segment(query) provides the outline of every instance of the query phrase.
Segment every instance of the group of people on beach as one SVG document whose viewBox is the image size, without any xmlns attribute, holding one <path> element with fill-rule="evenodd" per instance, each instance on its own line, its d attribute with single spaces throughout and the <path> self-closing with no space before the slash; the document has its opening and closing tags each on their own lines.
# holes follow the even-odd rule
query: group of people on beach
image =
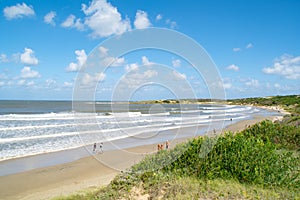
<svg viewBox="0 0 300 200">
<path fill-rule="evenodd" d="M 99 151 L 102 155 L 103 151 L 103 145 L 102 141 L 99 145 Z M 97 146 L 96 142 L 95 144 L 94 142 L 93 148 L 93 152 L 96 152 Z"/>
<path fill-rule="evenodd" d="M 159 151 L 164 149 L 164 144 L 157 144 L 157 150 Z M 165 146 L 166 150 L 169 149 L 170 145 L 169 141 L 168 140 L 165 142 Z"/>
</svg>

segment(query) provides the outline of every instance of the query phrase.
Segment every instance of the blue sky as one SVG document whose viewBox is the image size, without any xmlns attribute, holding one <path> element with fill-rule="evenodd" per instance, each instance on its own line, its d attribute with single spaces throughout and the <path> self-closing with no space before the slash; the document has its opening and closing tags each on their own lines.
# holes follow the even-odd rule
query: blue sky
<svg viewBox="0 0 300 200">
<path fill-rule="evenodd" d="M 155 0 L 147 1 L 133 0 L 121 1 L 113 0 L 109 1 L 103 0 L 96 1 L 50 0 L 41 2 L 36 0 L 8 1 L 0 0 L 0 99 L 71 100 L 78 71 L 85 61 L 92 50 L 105 40 L 116 35 L 121 35 L 127 31 L 152 27 L 168 28 L 182 33 L 190 37 L 200 44 L 205 49 L 217 66 L 223 82 L 227 98 L 238 98 L 260 96 L 295 94 L 300 94 L 300 1 L 293 0 L 281 1 L 274 0 L 254 1 L 223 1 L 211 0 L 203 1 Z M 148 72 L 140 70 L 143 64 L 152 63 L 157 63 L 169 66 L 174 71 L 174 77 L 191 84 L 197 98 L 209 98 L 209 92 L 204 82 L 188 63 L 178 56 L 155 50 L 141 50 L 118 58 L 113 68 L 97 75 L 99 82 L 95 95 L 97 100 L 109 100 L 114 92 L 114 87 L 124 74 L 130 71 L 136 73 L 125 83 L 130 84 L 137 82 L 136 77 L 141 77 Z M 146 87 L 142 87 L 134 93 L 131 100 L 173 98 L 180 95 L 173 94 L 166 88 L 155 85 Z M 153 76 L 158 74 L 153 70 L 147 71 Z M 87 81 L 96 80 L 92 77 Z"/>
</svg>

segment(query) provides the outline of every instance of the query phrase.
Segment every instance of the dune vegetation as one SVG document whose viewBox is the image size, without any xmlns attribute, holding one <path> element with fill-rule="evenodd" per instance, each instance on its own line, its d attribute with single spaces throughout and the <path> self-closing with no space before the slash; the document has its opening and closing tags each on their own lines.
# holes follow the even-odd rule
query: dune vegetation
<svg viewBox="0 0 300 200">
<path fill-rule="evenodd" d="M 266 120 L 250 127 L 242 131 L 234 133 L 228 132 L 220 136 L 208 137 L 200 137 L 191 139 L 186 143 L 182 143 L 170 150 L 163 150 L 148 156 L 142 161 L 134 166 L 129 170 L 118 175 L 108 186 L 90 191 L 63 198 L 61 199 L 182 199 L 300 199 L 300 156 L 299 152 L 300 148 L 300 127 L 290 123 L 274 122 Z M 299 97 L 295 96 L 290 96 L 282 99 L 293 98 L 297 100 L 293 104 L 283 105 L 281 100 L 275 105 L 288 106 L 292 114 L 299 114 Z"/>
</svg>

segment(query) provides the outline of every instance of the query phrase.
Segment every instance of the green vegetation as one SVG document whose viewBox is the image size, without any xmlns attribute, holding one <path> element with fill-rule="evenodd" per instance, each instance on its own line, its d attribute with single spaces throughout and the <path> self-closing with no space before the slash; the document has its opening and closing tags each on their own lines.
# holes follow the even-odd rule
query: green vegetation
<svg viewBox="0 0 300 200">
<path fill-rule="evenodd" d="M 264 121 L 236 134 L 228 133 L 217 138 L 201 137 L 191 140 L 187 143 L 178 145 L 173 149 L 169 151 L 161 151 L 154 155 L 146 157 L 143 161 L 132 167 L 130 171 L 119 175 L 106 187 L 94 192 L 83 195 L 75 195 L 67 199 L 133 199 L 143 195 L 156 199 L 174 199 L 221 198 L 225 199 L 229 198 L 250 199 L 254 198 L 261 199 L 295 199 L 300 198 L 299 188 L 300 186 L 300 179 L 299 175 L 300 165 L 299 149 L 300 127 L 292 127 L 268 121 Z"/>
<path fill-rule="evenodd" d="M 287 96 L 278 96 L 259 98 L 255 98 L 237 99 L 229 100 L 226 102 L 233 104 L 238 104 L 247 105 L 251 104 L 257 106 L 278 106 L 291 113 L 291 115 L 286 115 L 282 121 L 283 124 L 288 124 L 298 126 L 300 125 L 300 95 L 289 95 Z"/>
<path fill-rule="evenodd" d="M 298 95 L 288 95 L 286 96 L 282 96 L 262 97 L 252 98 L 236 99 L 228 100 L 228 102 L 230 102 L 234 104 L 249 104 L 267 106 L 273 106 L 280 105 L 287 109 L 293 110 L 292 109 L 295 108 L 297 109 L 293 111 L 300 112 L 300 96 Z"/>
<path fill-rule="evenodd" d="M 177 145 L 174 149 L 168 151 L 164 150 L 152 155 L 147 156 L 144 160 L 132 167 L 128 172 L 124 172 L 119 175 L 107 186 L 93 191 L 64 198 L 68 199 L 141 199 L 142 197 L 146 199 L 300 199 L 300 126 L 285 122 L 275 123 L 267 120 L 236 133 L 229 133 L 216 137 L 201 137 L 192 139 L 188 142 Z M 290 109 L 289 111 L 295 116 L 299 111 L 299 96 L 289 96 L 287 97 L 271 97 L 273 106 L 273 101 L 278 102 L 274 105 L 280 105 Z M 256 98 L 260 105 L 264 105 L 264 98 Z M 241 100 L 246 104 L 250 104 L 251 100 L 246 100 Z M 234 100 L 233 103 L 238 103 L 238 100 Z"/>
</svg>

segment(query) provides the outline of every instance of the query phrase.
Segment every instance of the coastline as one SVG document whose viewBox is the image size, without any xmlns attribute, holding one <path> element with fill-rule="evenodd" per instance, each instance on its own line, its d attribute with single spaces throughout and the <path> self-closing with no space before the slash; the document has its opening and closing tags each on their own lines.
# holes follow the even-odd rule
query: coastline
<svg viewBox="0 0 300 200">
<path fill-rule="evenodd" d="M 147 154 L 156 152 L 156 144 L 144 144 L 144 145 L 128 148 L 104 151 L 106 152 L 103 154 L 98 154 L 94 156 L 89 156 L 70 162 L 56 165 L 48 167 L 44 167 L 23 172 L 0 177 L 0 199 L 49 199 L 63 195 L 67 195 L 78 192 L 81 190 L 92 189 L 96 187 L 100 187 L 108 184 L 121 170 L 125 170 L 142 159 Z M 276 120 L 276 116 L 254 116 L 254 119 L 243 120 L 229 125 L 221 131 L 239 131 L 250 125 L 257 123 L 265 119 Z M 178 143 L 185 141 L 190 138 L 184 138 L 173 140 L 170 147 L 174 146 Z"/>
</svg>

